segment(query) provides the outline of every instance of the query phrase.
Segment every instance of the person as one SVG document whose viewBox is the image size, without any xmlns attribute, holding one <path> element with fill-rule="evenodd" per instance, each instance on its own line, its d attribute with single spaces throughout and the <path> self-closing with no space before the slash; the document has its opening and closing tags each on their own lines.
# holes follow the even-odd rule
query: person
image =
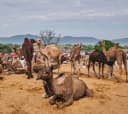
<svg viewBox="0 0 128 114">
<path fill-rule="evenodd" d="M 13 53 L 12 51 L 11 55 L 13 58 L 18 56 L 17 51 L 16 53 L 16 48 L 13 48 Z"/>
<path fill-rule="evenodd" d="M 24 56 L 22 56 L 20 60 L 19 60 L 23 68 L 25 68 L 26 63 L 25 60 Z"/>
</svg>

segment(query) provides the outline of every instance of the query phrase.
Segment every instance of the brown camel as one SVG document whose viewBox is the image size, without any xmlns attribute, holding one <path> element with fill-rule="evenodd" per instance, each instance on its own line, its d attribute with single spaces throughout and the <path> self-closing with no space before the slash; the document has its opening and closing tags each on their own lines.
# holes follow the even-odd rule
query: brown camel
<svg viewBox="0 0 128 114">
<path fill-rule="evenodd" d="M 26 38 L 25 37 L 23 44 L 22 43 L 22 48 L 23 54 L 25 58 L 27 67 L 27 72 L 28 78 L 27 76 L 28 79 L 33 78 L 32 71 L 32 65 L 33 51 L 34 51 L 33 46 L 33 40 Z"/>
<path fill-rule="evenodd" d="M 56 78 L 53 78 L 53 69 L 52 65 L 51 67 L 44 67 L 46 66 L 43 67 L 38 69 L 38 68 L 36 69 L 38 72 L 37 80 L 42 79 L 44 81 L 43 84 L 45 91 L 48 96 L 49 98 L 50 96 L 50 101 L 49 101 L 51 105 L 56 104 L 56 101 L 62 101 L 61 105 L 57 104 L 58 108 L 63 108 L 72 104 L 74 100 L 77 100 L 85 96 L 90 97 L 94 96 L 93 95 L 93 91 L 89 89 L 85 82 L 82 80 L 71 75 L 65 74 L 67 73 L 63 73 L 59 74 Z"/>
<path fill-rule="evenodd" d="M 73 68 L 73 73 L 75 73 L 77 64 L 77 61 L 79 65 L 80 63 L 80 57 L 81 57 L 80 53 L 81 45 L 79 44 L 77 44 L 73 46 L 71 50 L 71 73 Z M 80 72 L 80 67 L 78 72 L 79 74 Z"/>
<path fill-rule="evenodd" d="M 122 63 L 124 65 L 126 76 L 126 83 L 128 81 L 127 74 L 127 66 L 126 53 L 120 48 L 118 44 L 116 44 L 107 51 L 106 50 L 106 44 L 104 39 L 101 43 L 102 47 L 102 49 L 104 53 L 109 61 L 114 61 L 115 62 L 116 60 L 120 70 L 120 76 L 122 73 Z"/>
<path fill-rule="evenodd" d="M 59 71 L 61 62 L 61 58 L 62 54 L 61 50 L 58 46 L 57 48 L 57 45 L 53 44 L 50 44 L 48 45 L 44 48 L 40 50 L 40 52 L 46 59 L 44 60 L 48 60 L 46 62 L 47 66 L 50 66 L 52 61 L 52 60 L 56 60 L 57 61 L 58 73 Z"/>
</svg>

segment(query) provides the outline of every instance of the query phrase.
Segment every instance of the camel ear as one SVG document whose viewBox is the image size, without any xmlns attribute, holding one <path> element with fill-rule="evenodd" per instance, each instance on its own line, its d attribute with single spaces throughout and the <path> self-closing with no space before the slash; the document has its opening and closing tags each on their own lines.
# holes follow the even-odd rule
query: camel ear
<svg viewBox="0 0 128 114">
<path fill-rule="evenodd" d="M 34 39 L 30 39 L 32 43 L 36 43 L 36 40 Z"/>
</svg>

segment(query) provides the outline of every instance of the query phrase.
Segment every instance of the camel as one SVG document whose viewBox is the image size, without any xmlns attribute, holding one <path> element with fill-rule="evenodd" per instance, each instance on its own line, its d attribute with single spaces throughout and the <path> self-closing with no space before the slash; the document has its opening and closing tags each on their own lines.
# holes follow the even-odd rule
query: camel
<svg viewBox="0 0 128 114">
<path fill-rule="evenodd" d="M 51 60 L 56 60 L 57 62 L 58 73 L 59 73 L 60 65 L 62 62 L 61 60 L 62 54 L 61 50 L 54 44 L 50 44 L 48 45 L 44 48 L 40 50 L 41 55 L 43 55 L 46 61 L 46 65 L 49 66 L 53 63 L 50 63 L 53 61 Z"/>
<path fill-rule="evenodd" d="M 34 40 L 28 38 L 24 38 L 24 41 L 22 45 L 23 56 L 25 57 L 27 68 L 27 72 L 28 78 L 27 76 L 28 79 L 33 78 L 32 71 L 32 62 L 33 54 L 34 48 L 33 50 L 33 45 L 34 41 L 33 43 Z"/>
<path fill-rule="evenodd" d="M 75 73 L 76 69 L 76 65 L 78 65 L 76 63 L 77 61 L 79 65 L 80 63 L 80 57 L 81 57 L 80 53 L 81 45 L 79 44 L 77 44 L 73 46 L 71 50 L 71 72 L 74 73 Z M 80 72 L 80 67 L 78 73 L 79 75 Z M 72 70 L 73 68 L 73 72 Z"/>
<path fill-rule="evenodd" d="M 42 68 L 42 69 L 39 68 L 37 79 L 38 80 L 42 79 L 41 80 L 45 81 L 44 86 L 43 84 L 46 93 L 47 93 L 50 98 L 50 101 L 49 101 L 51 105 L 56 104 L 56 101 L 62 101 L 62 104 L 57 104 L 58 108 L 63 108 L 72 104 L 74 100 L 77 100 L 85 96 L 92 97 L 93 95 L 93 91 L 89 89 L 85 82 L 82 80 L 71 75 L 65 74 L 67 73 L 63 73 L 59 74 L 56 78 L 53 78 L 53 67 L 51 66 L 47 67 L 45 66 L 43 67 Z"/>
<path fill-rule="evenodd" d="M 35 43 L 34 49 L 35 53 L 35 58 L 34 56 L 36 63 L 38 61 L 39 62 L 47 65 L 48 66 L 52 64 L 51 61 L 52 63 L 52 60 L 58 61 L 57 62 L 58 71 L 59 73 L 60 65 L 62 63 L 61 59 L 62 55 L 61 49 L 60 51 L 59 47 L 56 47 L 58 46 L 54 44 L 50 44 L 43 48 L 43 41 L 41 39 L 37 39 Z M 40 53 L 41 55 L 43 57 L 40 57 Z M 40 60 L 37 58 L 42 58 Z"/>
<path fill-rule="evenodd" d="M 104 39 L 101 43 L 102 47 L 102 49 L 108 60 L 113 61 L 115 62 L 116 60 L 120 70 L 120 77 L 122 73 L 122 63 L 124 65 L 126 76 L 126 82 L 128 82 L 127 71 L 127 66 L 126 53 L 120 48 L 118 44 L 116 44 L 107 51 L 106 50 L 106 44 Z M 113 66 L 112 68 L 112 73 L 113 71 Z"/>
<path fill-rule="evenodd" d="M 107 61 L 107 59 L 106 57 L 102 51 L 98 51 L 98 50 L 93 51 L 89 56 L 89 64 L 88 64 L 88 76 L 89 76 L 89 69 L 90 69 L 90 66 L 92 62 L 92 65 L 93 65 L 93 71 L 94 71 L 95 75 L 99 78 L 100 78 L 100 70 L 102 70 L 102 78 L 104 78 L 104 64 L 110 65 L 109 66 L 112 66 L 115 63 L 110 61 Z M 96 71 L 95 71 L 95 63 L 98 62 L 99 65 L 99 76 L 96 75 Z M 101 66 L 103 66 L 101 67 Z M 102 68 L 102 69 L 101 69 Z"/>
<path fill-rule="evenodd" d="M 0 65 L 0 73 L 4 72 L 3 71 L 3 68 L 1 64 Z"/>
</svg>

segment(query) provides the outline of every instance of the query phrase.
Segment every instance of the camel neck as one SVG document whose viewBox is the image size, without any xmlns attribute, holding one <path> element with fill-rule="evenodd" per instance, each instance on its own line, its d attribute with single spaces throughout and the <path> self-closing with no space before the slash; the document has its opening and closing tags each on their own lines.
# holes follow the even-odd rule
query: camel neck
<svg viewBox="0 0 128 114">
<path fill-rule="evenodd" d="M 53 83 L 53 73 L 50 74 L 50 79 L 46 80 L 50 90 L 52 93 L 53 94 L 54 93 L 53 88 L 54 84 Z"/>
</svg>

